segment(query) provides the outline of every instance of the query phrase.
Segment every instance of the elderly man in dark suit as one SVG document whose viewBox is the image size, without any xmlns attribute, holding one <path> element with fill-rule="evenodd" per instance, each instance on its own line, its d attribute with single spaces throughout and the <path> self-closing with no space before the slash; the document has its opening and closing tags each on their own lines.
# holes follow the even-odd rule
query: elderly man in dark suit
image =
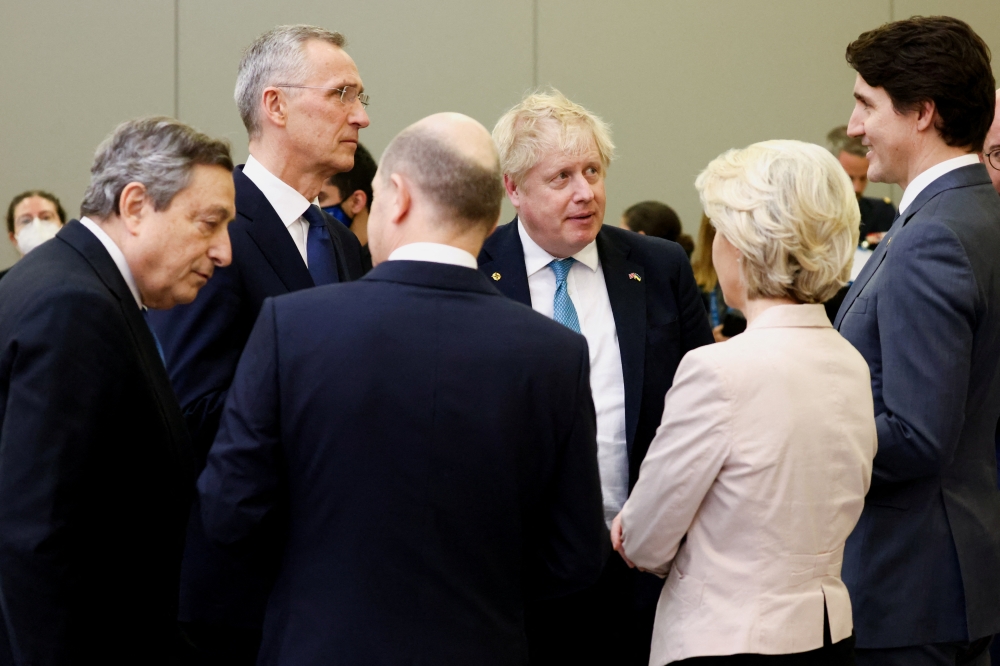
<svg viewBox="0 0 1000 666">
<path fill-rule="evenodd" d="M 51 240 L 19 261 L 0 286 L 0 664 L 89 665 L 166 664 L 175 646 L 177 595 L 183 537 L 195 481 L 194 461 L 187 431 L 155 341 L 144 319 L 147 308 L 163 309 L 192 301 L 215 270 L 231 261 L 227 225 L 235 214 L 229 145 L 202 135 L 172 119 L 153 118 L 125 123 L 98 149 L 80 221 L 72 220 Z"/>
<path fill-rule="evenodd" d="M 994 83 L 987 46 L 966 23 L 947 17 L 916 18 L 888 24 L 862 35 L 847 48 L 847 60 L 858 73 L 854 89 L 856 103 L 848 131 L 869 146 L 869 175 L 872 181 L 897 183 L 904 189 L 899 217 L 853 284 L 837 316 L 835 327 L 865 356 L 871 371 L 878 441 L 871 487 L 860 521 L 847 543 L 843 573 L 854 607 L 859 665 L 988 664 L 987 643 L 1000 629 L 1000 494 L 997 490 L 994 439 L 1000 414 L 1000 323 L 1000 200 L 978 155 L 994 113 Z"/>
<path fill-rule="evenodd" d="M 599 463 L 607 525 L 619 512 L 637 478 L 641 463 L 661 419 L 665 396 L 681 358 L 688 350 L 714 341 L 686 253 L 678 244 L 602 225 L 605 211 L 604 175 L 614 153 L 609 131 L 603 121 L 557 92 L 530 95 L 501 118 L 492 133 L 499 149 L 506 191 L 518 214 L 513 222 L 497 230 L 486 242 L 479 257 L 480 268 L 504 294 L 567 326 L 587 339 L 592 367 L 591 382 L 597 415 Z M 598 663 L 647 664 L 656 602 L 662 582 L 656 577 L 631 570 L 614 554 L 595 587 L 566 598 L 533 605 L 529 610 L 528 632 L 533 664 Z"/>
<path fill-rule="evenodd" d="M 237 217 L 230 230 L 234 263 L 219 271 L 194 304 L 152 318 L 153 327 L 162 342 L 168 369 L 192 434 L 200 466 L 216 434 L 220 414 L 241 353 L 265 298 L 320 285 L 356 279 L 363 274 L 361 247 L 353 233 L 321 211 L 314 201 L 326 181 L 334 174 L 352 169 L 359 130 L 369 125 L 363 84 L 342 36 L 315 26 L 281 26 L 263 34 L 246 49 L 239 67 L 235 98 L 250 138 L 248 162 L 234 170 Z M 263 608 L 279 554 L 268 544 L 275 539 L 261 536 L 261 548 L 238 560 L 204 539 L 196 509 L 192 515 L 183 566 L 180 618 L 206 664 L 253 664 L 256 654 Z M 210 581 L 216 596 L 205 596 Z"/>
<path fill-rule="evenodd" d="M 502 296 L 477 269 L 475 255 L 498 220 L 502 195 L 498 160 L 488 132 L 479 123 L 458 114 L 436 114 L 406 129 L 388 146 L 377 174 L 368 231 L 375 269 L 357 283 L 311 290 L 266 301 L 239 365 L 217 439 L 199 483 L 204 524 L 210 536 L 238 548 L 275 512 L 287 511 L 289 523 L 281 569 L 267 607 L 260 665 L 391 664 L 518 665 L 528 663 L 523 621 L 525 601 L 577 590 L 598 578 L 609 546 L 602 515 L 586 340 Z"/>
</svg>

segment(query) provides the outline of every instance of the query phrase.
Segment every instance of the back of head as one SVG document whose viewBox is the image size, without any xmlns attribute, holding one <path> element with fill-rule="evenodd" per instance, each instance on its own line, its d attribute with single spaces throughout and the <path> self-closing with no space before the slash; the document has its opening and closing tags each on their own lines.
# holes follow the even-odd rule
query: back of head
<svg viewBox="0 0 1000 666">
<path fill-rule="evenodd" d="M 633 205 L 626 210 L 623 215 L 623 221 L 630 230 L 650 236 L 666 239 L 680 244 L 689 257 L 695 248 L 691 237 L 683 233 L 681 222 L 675 211 L 667 205 L 657 201 L 644 201 Z"/>
<path fill-rule="evenodd" d="M 852 137 L 847 134 L 847 125 L 842 125 L 835 128 L 828 133 L 826 137 L 828 149 L 835 158 L 840 156 L 841 153 L 845 153 L 859 157 L 867 158 L 868 149 L 863 145 L 861 137 Z"/>
<path fill-rule="evenodd" d="M 258 138 L 263 130 L 259 116 L 263 90 L 283 82 L 300 80 L 306 76 L 308 64 L 304 46 L 309 40 L 319 40 L 340 48 L 345 46 L 346 40 L 340 33 L 309 25 L 286 25 L 276 27 L 264 33 L 245 49 L 239 65 L 234 97 L 244 124 L 251 140 Z"/>
<path fill-rule="evenodd" d="M 402 174 L 439 210 L 441 219 L 459 227 L 463 230 L 480 227 L 488 233 L 499 219 L 503 189 L 497 154 L 485 129 L 475 121 L 459 114 L 445 113 L 429 117 L 405 129 L 392 140 L 383 154 L 379 171 L 380 184 L 387 182 L 392 174 Z"/>
<path fill-rule="evenodd" d="M 335 174 L 330 178 L 329 183 L 337 187 L 342 198 L 346 198 L 355 192 L 360 190 L 366 194 L 366 206 L 370 211 L 372 199 L 372 185 L 378 166 L 371 154 L 360 142 L 355 150 L 354 165 L 351 170 Z"/>
<path fill-rule="evenodd" d="M 936 128 L 947 145 L 979 152 L 994 115 L 995 105 L 995 83 L 990 64 L 991 55 L 988 46 L 965 22 L 951 17 L 936 16 L 932 17 L 916 17 L 887 24 L 861 35 L 847 47 L 846 59 L 869 86 L 884 88 L 898 112 L 908 112 L 916 109 L 924 102 L 932 100 L 939 116 Z"/>
<path fill-rule="evenodd" d="M 502 173 L 510 177 L 516 184 L 520 184 L 527 173 L 553 146 L 568 154 L 584 153 L 593 141 L 596 146 L 605 170 L 614 158 L 614 146 L 610 137 L 610 129 L 607 123 L 581 106 L 571 101 L 556 89 L 549 92 L 530 94 L 500 118 L 493 130 L 493 138 L 498 150 Z"/>
<path fill-rule="evenodd" d="M 118 200 L 128 183 L 137 182 L 143 184 L 157 211 L 168 208 L 175 195 L 189 183 L 192 170 L 195 165 L 219 166 L 231 172 L 233 165 L 228 142 L 211 138 L 174 119 L 165 117 L 151 117 L 123 122 L 97 149 L 91 171 L 91 181 L 81 205 L 81 214 L 101 218 L 120 213 Z"/>
<path fill-rule="evenodd" d="M 719 233 L 723 234 L 742 254 L 742 271 L 748 298 L 791 298 L 804 303 L 822 303 L 831 298 L 848 279 L 859 232 L 860 212 L 850 180 L 835 158 L 820 146 L 796 141 L 768 141 L 724 153 L 709 164 L 696 181 L 704 209 Z"/>
</svg>

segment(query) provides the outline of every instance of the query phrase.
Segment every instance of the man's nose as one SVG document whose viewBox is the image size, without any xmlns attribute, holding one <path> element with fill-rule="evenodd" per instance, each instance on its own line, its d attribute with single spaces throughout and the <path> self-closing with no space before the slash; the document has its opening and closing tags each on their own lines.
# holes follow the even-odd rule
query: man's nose
<svg viewBox="0 0 1000 666">
<path fill-rule="evenodd" d="M 574 175 L 573 187 L 574 185 L 573 198 L 574 202 L 586 203 L 594 199 L 595 195 L 592 184 L 581 174 Z"/>
<path fill-rule="evenodd" d="M 209 249 L 208 255 L 215 266 L 220 267 L 228 266 L 232 260 L 232 253 L 230 240 L 228 230 L 224 229 L 212 244 Z"/>
</svg>

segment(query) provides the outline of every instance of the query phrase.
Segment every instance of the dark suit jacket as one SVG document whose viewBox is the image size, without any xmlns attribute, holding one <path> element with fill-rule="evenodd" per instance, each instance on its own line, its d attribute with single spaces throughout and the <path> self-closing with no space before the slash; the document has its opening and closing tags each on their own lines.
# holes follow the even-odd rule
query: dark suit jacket
<svg viewBox="0 0 1000 666">
<path fill-rule="evenodd" d="M 215 436 L 221 412 L 241 354 L 264 299 L 315 286 L 311 276 L 284 224 L 260 190 L 243 174 L 241 165 L 234 170 L 237 216 L 228 228 L 232 247 L 232 264 L 216 271 L 192 304 L 151 315 L 150 321 L 163 347 L 168 370 L 194 441 L 200 468 Z M 201 532 L 199 512 L 194 510 L 185 553 L 181 593 L 181 619 L 254 627 L 260 625 L 276 552 L 266 546 L 247 559 L 235 559 L 208 542 Z M 349 281 L 362 276 L 361 246 L 352 232 L 331 217 L 327 225 L 335 248 L 340 281 Z M 207 582 L 217 583 L 221 579 L 229 584 L 211 586 L 218 596 L 206 596 Z"/>
<path fill-rule="evenodd" d="M 982 165 L 968 165 L 940 177 L 923 190 L 896 222 L 852 286 L 838 314 L 836 326 L 870 363 L 878 438 L 872 483 L 862 516 L 846 545 L 843 578 L 851 593 L 858 647 L 891 647 L 975 639 L 1000 632 L 1000 493 L 997 489 L 995 444 L 1000 402 L 1000 201 Z"/>
<path fill-rule="evenodd" d="M 184 530 L 194 486 L 194 464 L 186 428 L 153 338 L 123 277 L 99 239 L 77 221 L 70 221 L 55 238 L 21 260 L 0 285 L 0 614 L 0 664 L 158 664 L 166 661 L 176 630 L 177 587 Z"/>
<path fill-rule="evenodd" d="M 643 459 L 661 420 L 665 396 L 681 358 L 689 350 L 714 341 L 701 296 L 686 254 L 676 243 L 605 225 L 597 235 L 597 246 L 618 334 L 625 387 L 626 437 L 630 468 L 629 489 L 634 486 Z M 509 298 L 529 306 L 531 302 L 522 246 L 515 222 L 497 228 L 487 240 L 479 257 L 480 270 L 487 276 L 500 275 L 493 284 Z M 629 277 L 634 272 L 640 280 Z"/>
<path fill-rule="evenodd" d="M 324 287 L 267 301 L 240 362 L 216 441 L 198 485 L 207 532 L 224 543 L 238 544 L 286 500 L 291 520 L 279 577 L 269 601 L 259 664 L 524 664 L 527 660 L 523 623 L 523 600 L 573 591 L 596 580 L 608 550 L 596 461 L 596 424 L 590 391 L 588 349 L 582 337 L 503 297 L 476 270 L 427 262 L 395 261 L 382 264 L 357 283 Z"/>
<path fill-rule="evenodd" d="M 858 202 L 861 214 L 860 231 L 860 240 L 864 240 L 866 235 L 871 233 L 888 231 L 893 223 L 896 213 L 896 208 L 889 200 L 866 197 L 862 197 Z"/>
</svg>

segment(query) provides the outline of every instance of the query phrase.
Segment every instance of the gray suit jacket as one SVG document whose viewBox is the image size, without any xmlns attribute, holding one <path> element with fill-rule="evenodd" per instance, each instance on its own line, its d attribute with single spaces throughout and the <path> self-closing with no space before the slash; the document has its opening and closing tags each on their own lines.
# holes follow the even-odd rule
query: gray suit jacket
<svg viewBox="0 0 1000 666">
<path fill-rule="evenodd" d="M 848 292 L 834 325 L 862 354 L 870 367 L 878 438 L 872 483 L 861 518 L 846 545 L 843 576 L 852 597 L 858 648 L 889 647 L 969 640 L 1000 632 L 1000 493 L 997 489 L 995 438 L 1000 412 L 1000 202 L 983 165 L 962 166 L 932 182 L 898 219 Z"/>
</svg>

